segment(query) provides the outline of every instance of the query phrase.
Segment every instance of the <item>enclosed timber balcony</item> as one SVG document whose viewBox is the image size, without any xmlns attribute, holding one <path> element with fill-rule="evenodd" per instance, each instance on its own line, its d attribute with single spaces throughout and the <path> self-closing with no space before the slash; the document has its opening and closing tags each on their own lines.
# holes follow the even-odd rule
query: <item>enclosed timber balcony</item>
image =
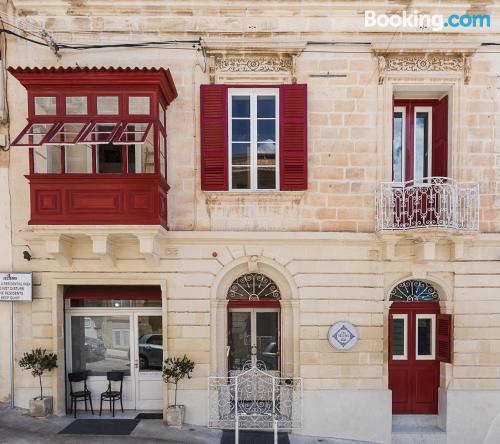
<svg viewBox="0 0 500 444">
<path fill-rule="evenodd" d="M 444 177 L 427 177 L 422 179 L 405 182 L 384 182 L 379 185 L 376 198 L 376 231 L 394 230 L 399 231 L 421 229 L 450 229 L 468 231 L 477 231 L 479 227 L 479 188 L 477 183 L 460 182 Z"/>
</svg>

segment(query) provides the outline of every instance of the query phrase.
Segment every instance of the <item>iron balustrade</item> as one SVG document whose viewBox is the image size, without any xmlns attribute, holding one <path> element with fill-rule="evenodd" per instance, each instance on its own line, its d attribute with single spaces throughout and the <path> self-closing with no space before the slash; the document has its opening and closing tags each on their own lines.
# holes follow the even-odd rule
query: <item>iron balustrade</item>
<svg viewBox="0 0 500 444">
<path fill-rule="evenodd" d="M 384 182 L 379 185 L 376 197 L 376 231 L 443 228 L 470 231 L 477 231 L 479 227 L 479 183 L 465 182 L 459 182 L 446 177 L 427 177 L 422 179 L 403 182 Z"/>
</svg>

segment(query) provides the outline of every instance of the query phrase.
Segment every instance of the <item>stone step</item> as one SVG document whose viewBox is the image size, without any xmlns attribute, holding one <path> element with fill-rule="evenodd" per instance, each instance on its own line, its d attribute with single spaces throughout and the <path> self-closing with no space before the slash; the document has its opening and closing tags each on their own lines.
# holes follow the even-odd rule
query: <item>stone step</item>
<svg viewBox="0 0 500 444">
<path fill-rule="evenodd" d="M 413 426 L 393 425 L 392 430 L 392 444 L 446 444 L 446 433 L 436 426 Z"/>
<path fill-rule="evenodd" d="M 425 426 L 438 427 L 438 415 L 423 415 L 411 414 L 409 415 L 392 415 L 392 423 L 394 427 L 394 425 L 401 426 Z"/>
</svg>

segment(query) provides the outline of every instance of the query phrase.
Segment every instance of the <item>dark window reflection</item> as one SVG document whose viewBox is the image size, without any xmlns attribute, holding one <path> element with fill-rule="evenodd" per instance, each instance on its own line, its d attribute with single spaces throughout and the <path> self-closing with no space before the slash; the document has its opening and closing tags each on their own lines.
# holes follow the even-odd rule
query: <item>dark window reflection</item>
<svg viewBox="0 0 500 444">
<path fill-rule="evenodd" d="M 138 342 L 139 352 L 139 367 L 140 371 L 157 370 L 161 370 L 163 359 L 163 342 L 162 321 L 162 317 L 158 315 L 150 316 L 143 315 L 138 317 L 139 338 Z"/>
</svg>

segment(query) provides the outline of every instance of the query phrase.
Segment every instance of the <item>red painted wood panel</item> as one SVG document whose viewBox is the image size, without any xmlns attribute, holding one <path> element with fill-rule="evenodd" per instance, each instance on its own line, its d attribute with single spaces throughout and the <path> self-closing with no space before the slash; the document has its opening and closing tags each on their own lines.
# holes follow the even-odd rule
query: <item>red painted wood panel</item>
<svg viewBox="0 0 500 444">
<path fill-rule="evenodd" d="M 163 178 L 158 175 L 140 174 L 127 175 L 103 174 L 96 175 L 82 174 L 39 174 L 27 176 L 30 183 L 31 207 L 31 225 L 63 225 L 108 224 L 124 225 L 129 224 L 161 225 L 167 228 L 167 198 L 168 186 Z"/>
<path fill-rule="evenodd" d="M 416 360 L 416 314 L 436 314 L 436 330 L 440 307 L 438 302 L 393 302 L 389 314 L 389 387 L 392 391 L 392 398 L 393 414 L 436 414 L 438 410 L 438 393 L 440 370 L 440 364 L 437 358 L 433 360 Z M 393 314 L 407 314 L 407 360 L 392 360 Z"/>
<path fill-rule="evenodd" d="M 306 84 L 280 85 L 280 190 L 307 190 L 307 88 Z"/>
</svg>

